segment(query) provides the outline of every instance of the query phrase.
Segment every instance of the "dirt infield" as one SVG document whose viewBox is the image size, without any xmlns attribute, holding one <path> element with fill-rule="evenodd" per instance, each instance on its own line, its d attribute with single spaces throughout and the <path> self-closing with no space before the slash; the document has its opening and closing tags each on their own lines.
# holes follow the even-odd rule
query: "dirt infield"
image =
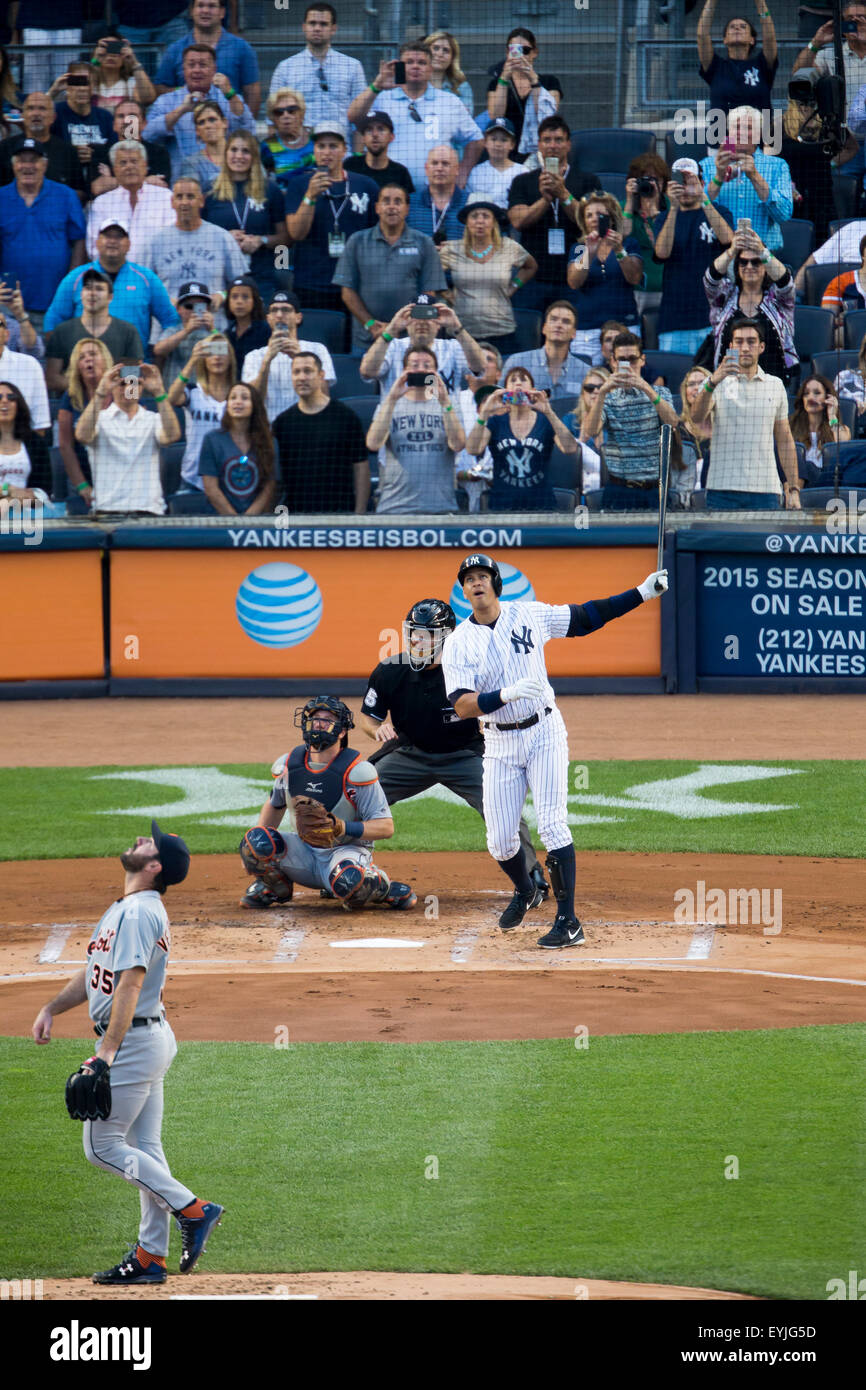
<svg viewBox="0 0 866 1390">
<path fill-rule="evenodd" d="M 673 922 L 674 890 L 699 879 L 727 890 L 744 884 L 743 858 L 723 855 L 582 853 L 577 843 L 578 907 L 588 940 L 582 949 L 545 954 L 535 944 L 554 916 L 551 901 L 529 916 L 520 930 L 504 936 L 495 923 L 510 893 L 486 854 L 390 853 L 388 871 L 414 884 L 421 899 L 415 911 L 347 914 L 309 890 L 297 890 L 289 910 L 244 913 L 238 903 L 246 883 L 236 855 L 199 857 L 187 882 L 168 892 L 173 944 L 165 1002 L 178 1039 L 273 1041 L 276 1029 L 287 1027 L 291 1042 L 367 1040 L 395 1042 L 568 1037 L 577 1018 L 595 1034 L 658 1033 L 711 1029 L 754 1029 L 863 1021 L 866 1016 L 866 930 L 859 861 L 749 856 L 746 882 L 784 885 L 784 925 L 779 934 L 767 934 L 761 924 L 721 927 Z M 862 745 L 862 704 L 852 698 L 577 697 L 562 701 L 572 757 L 762 759 L 853 757 Z M 28 761 L 37 765 L 260 762 L 265 766 L 289 742 L 292 701 L 78 701 L 6 706 L 0 765 L 19 765 L 22 745 L 9 730 L 28 729 Z M 38 1008 L 82 962 L 93 924 L 120 887 L 120 865 L 112 858 L 0 863 L 0 1005 L 6 1034 L 27 1035 Z M 199 1275 L 154 1289 L 114 1291 L 80 1280 L 44 1281 L 48 1298 L 169 1298 L 180 1294 L 358 1299 L 615 1299 L 740 1297 L 712 1291 L 559 1279 L 356 1272 L 343 1274 Z M 87 1022 L 80 1010 L 56 1019 L 55 1036 L 82 1036 Z"/>
</svg>

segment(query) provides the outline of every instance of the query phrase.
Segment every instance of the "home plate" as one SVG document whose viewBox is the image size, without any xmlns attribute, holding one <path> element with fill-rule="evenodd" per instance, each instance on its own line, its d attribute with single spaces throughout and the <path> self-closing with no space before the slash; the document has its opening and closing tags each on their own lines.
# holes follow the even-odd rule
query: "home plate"
<svg viewBox="0 0 866 1390">
<path fill-rule="evenodd" d="M 344 941 L 330 941 L 330 947 L 337 948 L 417 948 L 426 945 L 425 941 L 385 938 L 367 938 Z"/>
</svg>

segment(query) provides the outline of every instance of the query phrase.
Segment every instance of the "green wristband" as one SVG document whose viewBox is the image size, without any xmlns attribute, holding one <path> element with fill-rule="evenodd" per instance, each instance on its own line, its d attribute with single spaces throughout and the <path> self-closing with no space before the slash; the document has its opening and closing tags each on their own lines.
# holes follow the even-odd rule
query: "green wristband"
<svg viewBox="0 0 866 1390">
<path fill-rule="evenodd" d="M 162 394 L 154 397 L 156 403 L 160 403 L 168 398 L 168 394 L 169 393 L 165 392 Z"/>
<path fill-rule="evenodd" d="M 370 81 L 369 88 L 374 94 L 378 95 L 380 90 L 375 84 L 376 83 Z"/>
<path fill-rule="evenodd" d="M 453 410 L 453 405 L 449 404 L 443 408 L 446 413 L 448 412 L 452 412 Z"/>
<path fill-rule="evenodd" d="M 626 253 L 617 251 L 616 254 L 616 259 L 619 261 L 626 259 Z"/>
<path fill-rule="evenodd" d="M 833 418 L 829 420 L 830 427 L 835 428 L 839 426 L 840 422 L 838 418 Z"/>
<path fill-rule="evenodd" d="M 715 184 L 717 188 L 721 188 L 722 184 L 720 180 L 714 175 L 711 179 L 711 185 Z"/>
<path fill-rule="evenodd" d="M 519 276 L 515 276 L 512 281 L 512 285 L 517 289 L 523 288 L 524 283 Z"/>
<path fill-rule="evenodd" d="M 227 100 L 231 100 L 238 94 L 234 88 L 230 88 L 229 92 L 226 94 Z"/>
<path fill-rule="evenodd" d="M 85 480 L 82 481 L 82 482 L 75 486 L 75 491 L 80 494 L 81 494 L 92 485 Z"/>
<path fill-rule="evenodd" d="M 655 407 L 659 404 L 661 400 L 661 396 L 658 392 L 654 398 L 653 397 L 652 403 Z"/>
<path fill-rule="evenodd" d="M 369 331 L 376 321 L 374 318 L 370 318 L 364 325 L 364 328 Z"/>
<path fill-rule="evenodd" d="M 179 372 L 178 377 L 185 385 L 189 384 L 190 379 L 181 372 Z"/>
<path fill-rule="evenodd" d="M 390 344 L 394 339 L 393 335 L 389 334 L 387 331 L 383 331 L 381 336 L 383 340 Z"/>
<path fill-rule="evenodd" d="M 497 84 L 506 87 L 510 85 L 508 80 L 504 79 L 500 76 L 497 80 Z"/>
<path fill-rule="evenodd" d="M 486 420 L 479 416 L 476 419 L 476 423 L 481 426 L 486 428 L 487 424 Z"/>
</svg>

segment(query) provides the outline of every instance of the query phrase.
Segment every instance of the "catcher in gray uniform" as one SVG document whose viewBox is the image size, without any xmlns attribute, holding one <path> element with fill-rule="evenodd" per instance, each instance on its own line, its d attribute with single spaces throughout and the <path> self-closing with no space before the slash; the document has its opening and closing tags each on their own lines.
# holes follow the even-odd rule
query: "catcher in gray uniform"
<svg viewBox="0 0 866 1390">
<path fill-rule="evenodd" d="M 320 695 L 295 710 L 294 725 L 302 730 L 303 743 L 273 763 L 274 788 L 263 807 L 257 825 L 244 834 L 239 850 L 244 867 L 254 878 L 240 904 L 253 909 L 285 906 L 292 900 L 294 883 L 325 890 L 348 912 L 375 905 L 407 910 L 415 905 L 418 897 L 409 885 L 391 880 L 386 872 L 372 863 L 372 841 L 393 836 L 394 824 L 374 767 L 348 745 L 348 731 L 355 726 L 351 712 L 339 699 Z M 290 805 L 295 816 L 296 833 L 283 836 L 278 829 Z"/>
</svg>

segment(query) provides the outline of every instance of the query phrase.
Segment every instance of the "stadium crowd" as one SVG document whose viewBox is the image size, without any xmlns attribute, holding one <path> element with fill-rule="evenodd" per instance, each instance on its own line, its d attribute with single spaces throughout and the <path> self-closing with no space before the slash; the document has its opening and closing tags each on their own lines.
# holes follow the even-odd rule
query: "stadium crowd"
<svg viewBox="0 0 866 1390">
<path fill-rule="evenodd" d="M 651 132 L 624 174 L 607 175 L 560 114 L 563 84 L 541 64 L 536 36 L 521 25 L 504 34 L 481 102 L 464 76 L 458 39 L 443 30 L 407 42 L 369 78 L 358 60 L 339 51 L 337 10 L 312 0 L 300 22 L 299 49 L 280 61 L 264 94 L 257 59 L 223 0 L 114 0 L 115 25 L 87 50 L 79 0 L 21 0 L 16 29 L 26 48 L 19 92 L 0 48 L 0 509 L 16 498 L 38 498 L 57 515 L 263 514 L 283 502 L 291 512 L 448 513 L 470 511 L 637 510 L 656 507 L 660 429 L 674 430 L 670 507 L 744 511 L 800 507 L 800 490 L 825 478 L 835 445 L 859 436 L 866 419 L 866 250 L 866 219 L 833 220 L 834 175 L 861 189 L 866 118 L 866 0 L 843 7 L 849 131 L 834 154 L 810 129 L 817 107 L 801 92 L 787 104 L 782 153 L 763 148 L 779 61 L 773 20 L 764 0 L 756 4 L 759 26 L 734 18 L 714 43 L 715 0 L 705 0 L 698 28 L 699 70 L 726 122 L 725 139 L 698 158 L 658 153 Z M 832 25 L 822 23 L 798 56 L 794 72 L 833 73 Z M 136 55 L 136 43 L 164 44 L 151 75 Z"/>
</svg>

